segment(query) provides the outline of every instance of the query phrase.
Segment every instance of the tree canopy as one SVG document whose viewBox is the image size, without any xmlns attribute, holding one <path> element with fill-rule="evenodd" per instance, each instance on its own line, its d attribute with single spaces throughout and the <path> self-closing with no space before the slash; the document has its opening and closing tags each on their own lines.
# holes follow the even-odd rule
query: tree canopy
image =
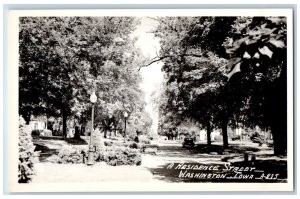
<svg viewBox="0 0 300 199">
<path fill-rule="evenodd" d="M 279 17 L 167 17 L 155 19 L 160 23 L 155 32 L 156 36 L 160 38 L 161 50 L 159 55 L 150 62 L 163 61 L 164 65 L 162 69 L 167 76 L 165 93 L 167 100 L 163 106 L 166 113 L 171 112 L 172 117 L 185 118 L 195 118 L 200 124 L 207 126 L 208 134 L 211 129 L 211 125 L 222 128 L 224 148 L 228 147 L 227 125 L 234 125 L 238 122 L 248 126 L 258 125 L 264 127 L 270 126 L 274 136 L 274 150 L 276 154 L 284 154 L 286 147 L 285 141 L 279 143 L 275 137 L 286 137 L 286 90 L 286 25 L 285 18 Z M 271 110 L 274 106 L 278 108 L 278 114 L 274 115 Z M 281 146 L 282 150 L 277 150 L 277 146 Z M 284 122 L 279 123 L 280 117 Z M 276 129 L 281 129 L 281 133 Z"/>
<path fill-rule="evenodd" d="M 98 98 L 96 105 L 96 116 L 95 121 L 99 122 L 104 119 L 110 114 L 114 115 L 118 122 L 123 115 L 123 111 L 130 112 L 129 122 L 134 119 L 142 120 L 144 108 L 143 94 L 139 86 L 141 79 L 138 69 L 143 57 L 139 49 L 134 46 L 135 38 L 132 38 L 131 33 L 139 22 L 138 20 L 132 17 L 22 17 L 20 20 L 20 30 L 19 34 L 20 40 L 19 48 L 20 56 L 19 78 L 20 88 L 20 112 L 28 122 L 31 115 L 47 114 L 53 116 L 62 116 L 64 119 L 64 126 L 66 126 L 66 118 L 71 116 L 87 120 L 90 116 L 89 111 L 91 107 L 89 100 L 91 93 L 95 92 Z"/>
</svg>

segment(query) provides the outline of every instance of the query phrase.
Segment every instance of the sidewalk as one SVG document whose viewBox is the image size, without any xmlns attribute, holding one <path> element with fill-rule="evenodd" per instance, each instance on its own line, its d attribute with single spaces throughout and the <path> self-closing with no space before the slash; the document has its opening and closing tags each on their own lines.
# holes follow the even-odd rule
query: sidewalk
<svg viewBox="0 0 300 199">
<path fill-rule="evenodd" d="M 103 163 L 97 163 L 92 166 L 88 166 L 84 164 L 64 164 L 42 163 L 35 163 L 36 170 L 36 174 L 33 179 L 32 183 L 53 183 L 57 182 L 61 183 L 68 182 L 76 183 L 95 182 L 141 182 L 149 182 L 154 180 L 153 176 L 150 171 L 142 166 L 110 166 Z"/>
</svg>

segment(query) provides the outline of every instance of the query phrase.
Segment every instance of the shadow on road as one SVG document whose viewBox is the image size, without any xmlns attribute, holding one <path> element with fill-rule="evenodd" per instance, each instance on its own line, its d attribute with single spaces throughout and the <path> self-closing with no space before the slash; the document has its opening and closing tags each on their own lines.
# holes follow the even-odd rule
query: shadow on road
<svg viewBox="0 0 300 199">
<path fill-rule="evenodd" d="M 65 140 L 60 136 L 33 136 L 32 135 L 33 139 L 38 140 Z"/>
<path fill-rule="evenodd" d="M 34 151 L 39 152 L 39 156 L 38 157 L 40 162 L 47 162 L 46 159 L 53 155 L 56 155 L 60 152 L 56 149 L 51 149 L 48 147 L 43 145 L 37 144 L 34 145 L 36 146 Z"/>
<path fill-rule="evenodd" d="M 260 151 L 260 149 L 256 147 L 236 145 L 232 144 L 228 149 L 224 150 L 223 146 L 219 145 L 212 145 L 208 146 L 207 144 L 198 144 L 193 148 L 184 148 L 180 145 L 165 145 L 159 146 L 159 153 L 156 155 L 160 156 L 177 157 L 181 158 L 179 157 L 185 158 L 190 156 L 205 157 L 211 157 L 215 156 L 218 157 L 225 154 L 233 154 L 238 155 L 236 156 L 243 155 L 246 151 L 249 152 L 256 152 Z"/>
<path fill-rule="evenodd" d="M 77 145 L 87 145 L 88 143 L 83 139 L 78 139 L 70 138 L 66 138 L 65 140 L 68 144 Z"/>
<path fill-rule="evenodd" d="M 248 151 L 256 152 L 260 150 L 259 148 L 250 146 L 242 146 L 239 144 L 232 144 L 227 148 L 229 149 L 224 150 L 223 146 L 219 145 L 210 145 L 210 146 L 206 144 L 198 144 L 192 151 L 195 153 L 207 153 L 216 152 L 216 153 L 221 155 L 224 154 L 225 150 L 227 153 L 231 153 L 240 154 L 245 152 Z"/>
</svg>

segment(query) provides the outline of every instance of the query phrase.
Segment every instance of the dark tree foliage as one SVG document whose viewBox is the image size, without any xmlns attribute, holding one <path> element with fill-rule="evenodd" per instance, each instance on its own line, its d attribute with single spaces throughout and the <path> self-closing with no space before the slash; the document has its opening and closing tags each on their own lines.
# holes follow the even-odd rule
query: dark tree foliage
<svg viewBox="0 0 300 199">
<path fill-rule="evenodd" d="M 95 107 L 95 122 L 99 123 L 110 114 L 114 115 L 117 122 L 122 118 L 124 110 L 130 112 L 129 123 L 137 120 L 142 123 L 144 111 L 143 93 L 139 87 L 141 79 L 138 69 L 143 59 L 141 51 L 134 46 L 135 40 L 130 35 L 138 23 L 134 17 L 20 17 L 19 46 L 20 60 L 19 75 L 19 101 L 20 113 L 29 123 L 30 115 L 45 115 L 63 118 L 63 134 L 66 138 L 67 119 L 75 119 L 84 125 L 90 117 L 91 104 L 89 100 L 90 95 L 95 92 L 98 98 Z M 76 137 L 79 137 L 77 132 Z"/>
<path fill-rule="evenodd" d="M 224 53 L 226 50 L 222 44 L 227 34 L 228 29 L 233 22 L 233 18 L 220 18 L 216 19 L 212 17 L 180 17 L 176 18 L 168 18 L 160 19 L 160 25 L 157 29 L 156 35 L 161 38 L 162 49 L 160 53 L 163 58 L 164 64 L 162 70 L 166 73 L 167 79 L 166 88 L 167 104 L 165 107 L 166 112 L 171 112 L 179 117 L 186 117 L 194 119 L 202 126 L 206 127 L 208 136 L 208 144 L 211 144 L 210 133 L 214 127 L 225 126 L 227 131 L 228 118 L 225 123 L 219 113 L 226 115 L 229 110 L 225 108 L 226 104 L 220 95 L 224 95 L 225 89 L 225 85 L 227 80 L 225 67 L 227 62 L 226 59 L 220 57 L 220 55 L 226 57 Z M 211 39 L 216 33 L 221 31 L 223 34 L 219 34 L 220 41 L 217 37 L 212 43 Z M 218 29 L 216 25 L 222 20 L 225 24 L 224 28 Z M 224 148 L 228 147 L 226 131 L 225 130 Z"/>
<path fill-rule="evenodd" d="M 286 80 L 286 19 L 281 17 L 168 17 L 156 19 L 161 23 L 156 30 L 156 36 L 160 38 L 161 48 L 160 55 L 151 62 L 160 61 L 164 62 L 163 70 L 166 74 L 167 79 L 165 93 L 167 99 L 162 101 L 165 113 L 171 112 L 175 118 L 182 118 L 187 117 L 194 118 L 208 130 L 208 134 L 213 126 L 222 128 L 224 148 L 228 147 L 227 125 L 234 127 L 238 122 L 248 127 L 258 125 L 263 128 L 270 127 L 274 138 L 274 151 L 276 155 L 286 154 L 287 109 Z"/>
<path fill-rule="evenodd" d="M 285 155 L 287 148 L 287 78 L 286 74 L 287 68 L 286 37 L 286 18 L 282 17 L 257 17 L 249 18 L 244 17 L 237 19 L 232 32 L 232 37 L 227 40 L 231 40 L 227 46 L 227 53 L 231 55 L 230 66 L 233 72 L 239 67 L 241 79 L 238 83 L 243 81 L 243 87 L 239 89 L 245 89 L 248 93 L 247 105 L 243 107 L 247 117 L 246 125 L 258 124 L 262 127 L 271 127 L 271 131 L 274 139 L 274 153 L 277 155 Z"/>
</svg>

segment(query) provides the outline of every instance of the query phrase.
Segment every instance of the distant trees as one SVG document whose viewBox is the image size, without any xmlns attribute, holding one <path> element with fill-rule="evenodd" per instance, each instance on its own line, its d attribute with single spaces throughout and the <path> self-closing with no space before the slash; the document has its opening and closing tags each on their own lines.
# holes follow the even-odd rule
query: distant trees
<svg viewBox="0 0 300 199">
<path fill-rule="evenodd" d="M 22 17 L 20 20 L 20 29 L 19 36 L 20 40 L 19 49 L 20 56 L 19 79 L 20 87 L 19 97 L 20 113 L 28 122 L 31 114 L 36 115 L 45 114 L 51 116 L 61 116 L 63 119 L 63 134 L 66 138 L 67 117 L 77 118 L 79 122 L 86 123 L 88 118 L 90 118 L 90 107 L 89 96 L 94 90 L 98 98 L 96 105 L 96 116 L 95 121 L 100 122 L 112 112 L 118 121 L 122 116 L 125 110 L 130 112 L 131 116 L 135 116 L 141 119 L 141 115 L 144 110 L 144 106 L 142 96 L 142 92 L 138 86 L 141 80 L 138 70 L 140 63 L 143 59 L 140 51 L 134 45 L 135 40 L 129 36 L 139 22 L 135 18 L 129 17 Z"/>
<path fill-rule="evenodd" d="M 164 107 L 165 112 L 172 112 L 172 117 L 181 118 L 192 118 L 197 120 L 202 126 L 206 126 L 208 136 L 213 127 L 220 127 L 222 131 L 224 148 L 228 148 L 228 137 L 227 128 L 229 124 L 233 126 L 237 123 L 242 123 L 247 126 L 259 125 L 263 127 L 270 126 L 274 137 L 274 154 L 286 154 L 286 25 L 285 18 L 277 17 L 167 17 L 155 19 L 160 23 L 155 32 L 160 39 L 161 49 L 159 56 L 153 59 L 152 62 L 163 61 L 164 65 L 162 69 L 167 76 L 165 94 L 167 98 L 161 106 Z M 271 113 L 275 107 L 276 114 Z"/>
</svg>

